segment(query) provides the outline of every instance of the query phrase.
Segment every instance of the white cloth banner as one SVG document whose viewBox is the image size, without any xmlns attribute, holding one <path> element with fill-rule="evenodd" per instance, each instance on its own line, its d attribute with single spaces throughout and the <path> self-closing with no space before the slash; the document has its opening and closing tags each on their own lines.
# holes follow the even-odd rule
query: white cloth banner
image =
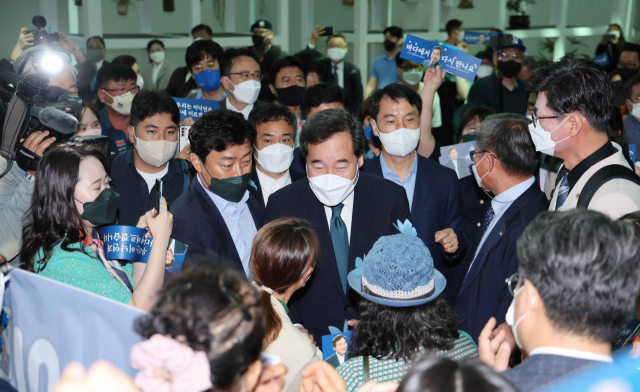
<svg viewBox="0 0 640 392">
<path fill-rule="evenodd" d="M 131 376 L 135 376 L 135 370 L 131 367 L 129 358 L 131 347 L 142 339 L 134 330 L 134 321 L 147 313 L 137 309 L 98 295 L 25 271 L 14 269 L 6 275 L 11 279 L 7 282 L 3 304 L 9 318 L 9 325 L 3 334 L 3 343 L 8 350 L 8 358 L 5 365 L 0 371 L 18 391 L 36 392 L 51 391 L 65 368 L 72 361 L 80 362 L 87 368 L 96 361 L 104 359 Z"/>
</svg>

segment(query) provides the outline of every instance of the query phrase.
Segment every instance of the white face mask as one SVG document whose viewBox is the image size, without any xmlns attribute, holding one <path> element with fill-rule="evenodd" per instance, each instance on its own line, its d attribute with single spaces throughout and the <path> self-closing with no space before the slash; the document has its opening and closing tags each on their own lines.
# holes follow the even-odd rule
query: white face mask
<svg viewBox="0 0 640 392">
<path fill-rule="evenodd" d="M 139 89 L 142 89 L 144 84 L 144 80 L 140 74 L 137 78 L 136 84 Z"/>
<path fill-rule="evenodd" d="M 617 38 L 620 38 L 620 31 L 616 30 L 610 30 L 606 33 L 609 35 L 613 35 Z"/>
<path fill-rule="evenodd" d="M 103 133 L 102 132 L 101 128 L 93 128 L 91 129 L 87 129 L 83 131 L 79 131 L 77 134 L 77 136 L 83 136 L 100 135 Z"/>
<path fill-rule="evenodd" d="M 416 150 L 420 137 L 420 128 L 413 129 L 402 128 L 389 133 L 378 132 L 380 141 L 383 145 L 386 152 L 394 156 L 404 157 Z M 377 126 L 377 122 L 372 121 Z"/>
<path fill-rule="evenodd" d="M 351 180 L 332 174 L 328 174 L 312 177 L 308 177 L 311 189 L 320 202 L 324 205 L 330 207 L 336 206 L 345 200 L 353 191 L 357 182 L 359 172 L 356 167 L 356 176 Z"/>
<path fill-rule="evenodd" d="M 281 143 L 276 143 L 264 148 L 261 151 L 256 149 L 259 155 L 255 157 L 259 165 L 267 172 L 276 174 L 281 173 L 289 169 L 294 157 L 293 156 L 294 150 L 293 148 Z"/>
<path fill-rule="evenodd" d="M 478 78 L 483 78 L 490 75 L 494 73 L 494 68 L 488 65 L 480 65 L 478 69 L 477 74 Z"/>
<path fill-rule="evenodd" d="M 517 329 L 518 326 L 522 321 L 531 311 L 535 303 L 535 297 L 533 297 L 530 307 L 516 322 L 515 319 L 515 303 L 517 295 L 526 287 L 522 286 L 514 291 L 514 297 L 510 305 L 506 314 L 505 320 L 512 330 L 517 345 L 520 349 L 524 348 L 518 338 Z"/>
<path fill-rule="evenodd" d="M 636 118 L 639 119 L 640 119 L 640 103 L 634 103 L 636 104 L 632 104 L 632 108 L 631 115 Z"/>
<path fill-rule="evenodd" d="M 160 52 L 155 52 L 149 55 L 150 59 L 155 63 L 157 64 L 162 62 L 165 58 L 165 52 L 163 51 L 158 51 Z"/>
<path fill-rule="evenodd" d="M 408 84 L 413 85 L 417 85 L 422 79 L 422 72 L 416 69 L 410 69 L 412 70 L 405 71 L 402 73 L 402 77 L 404 81 Z"/>
<path fill-rule="evenodd" d="M 235 98 L 240 102 L 246 104 L 251 104 L 255 103 L 260 92 L 261 86 L 260 82 L 253 80 L 248 80 L 237 85 L 234 85 L 229 78 L 229 83 L 234 86 L 234 90 L 232 92 Z"/>
<path fill-rule="evenodd" d="M 129 91 L 123 95 L 117 96 L 112 96 L 107 92 L 103 89 L 106 95 L 114 99 L 112 104 L 106 103 L 105 104 L 110 106 L 116 111 L 124 115 L 130 115 L 132 102 L 134 97 L 133 93 Z"/>
<path fill-rule="evenodd" d="M 532 122 L 533 121 L 532 117 L 533 116 L 525 113 L 525 116 L 528 120 Z"/>
<path fill-rule="evenodd" d="M 477 182 L 478 186 L 484 189 L 482 185 L 482 179 L 487 175 L 489 174 L 489 170 L 487 173 L 486 172 L 484 176 L 480 177 L 477 171 L 476 165 L 474 163 L 472 166 L 471 164 L 472 171 Z M 483 159 L 485 159 L 487 154 L 485 154 L 485 156 L 477 163 L 480 164 L 480 161 L 481 163 Z"/>
<path fill-rule="evenodd" d="M 155 167 L 160 167 L 167 163 L 175 154 L 177 145 L 177 142 L 172 142 L 164 140 L 148 141 L 141 140 L 135 136 L 135 129 L 134 131 L 134 137 L 136 141 L 135 147 L 141 159 L 147 163 Z"/>
<path fill-rule="evenodd" d="M 538 151 L 548 155 L 553 156 L 555 151 L 555 146 L 559 143 L 566 140 L 571 137 L 570 135 L 563 139 L 555 143 L 552 139 L 551 134 L 555 132 L 569 117 L 568 116 L 555 128 L 550 132 L 546 132 L 538 122 L 538 127 L 534 127 L 533 123 L 529 124 L 528 127 L 537 152 Z"/>
<path fill-rule="evenodd" d="M 346 54 L 346 50 L 341 48 L 334 47 L 327 50 L 327 56 L 332 60 L 337 62 L 343 60 Z"/>
</svg>

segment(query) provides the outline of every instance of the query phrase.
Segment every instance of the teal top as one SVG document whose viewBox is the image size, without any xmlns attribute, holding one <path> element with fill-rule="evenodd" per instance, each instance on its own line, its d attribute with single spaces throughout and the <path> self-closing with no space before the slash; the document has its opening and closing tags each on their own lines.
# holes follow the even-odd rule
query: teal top
<svg viewBox="0 0 640 392">
<path fill-rule="evenodd" d="M 278 299 L 278 303 L 279 301 L 280 303 L 283 307 L 287 315 L 288 313 L 289 315 L 289 309 L 287 305 L 287 304 L 282 301 Z"/>
<path fill-rule="evenodd" d="M 82 243 L 69 244 L 69 249 L 80 249 L 84 247 L 87 254 L 80 252 L 71 252 L 63 250 L 60 242 L 53 247 L 51 257 L 42 271 L 42 264 L 43 254 L 42 249 L 37 253 L 34 259 L 34 270 L 40 275 L 123 303 L 128 304 L 132 295 L 124 285 L 112 278 L 98 257 L 96 257 L 92 250 Z M 127 263 L 123 268 L 133 287 L 133 263 Z"/>
<path fill-rule="evenodd" d="M 394 381 L 400 382 L 411 365 L 411 363 L 401 360 L 397 361 L 391 358 L 379 360 L 370 356 L 369 361 L 370 376 L 371 380 L 377 383 Z M 362 387 L 364 378 L 363 373 L 363 356 L 357 356 L 352 358 L 345 362 L 336 369 L 345 382 L 347 387 L 347 392 L 353 392 Z M 453 349 L 448 351 L 435 351 L 442 355 L 456 360 L 464 358 L 478 358 L 478 350 L 473 340 L 466 332 L 458 331 L 460 335 L 456 341 Z M 422 355 L 426 353 L 425 349 L 420 349 L 421 353 L 412 362 L 418 361 Z"/>
</svg>

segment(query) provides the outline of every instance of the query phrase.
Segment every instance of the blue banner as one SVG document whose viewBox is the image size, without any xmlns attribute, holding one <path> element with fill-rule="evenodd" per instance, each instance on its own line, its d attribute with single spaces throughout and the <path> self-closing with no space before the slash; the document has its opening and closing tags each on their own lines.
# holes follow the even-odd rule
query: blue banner
<svg viewBox="0 0 640 392">
<path fill-rule="evenodd" d="M 636 161 L 637 163 L 637 155 L 636 157 L 637 148 L 635 144 L 629 144 L 629 153 L 631 161 L 635 163 Z"/>
<path fill-rule="evenodd" d="M 591 61 L 593 61 L 599 64 L 604 67 L 605 66 L 609 65 L 609 58 L 607 53 L 606 52 L 591 58 Z"/>
<path fill-rule="evenodd" d="M 473 81 L 482 60 L 457 49 L 453 49 L 450 45 L 441 46 L 433 42 L 416 37 L 412 35 L 407 35 L 400 57 L 407 60 L 423 65 L 423 67 L 433 67 L 440 65 L 444 71 L 450 74 L 461 77 L 469 81 Z"/>
<path fill-rule="evenodd" d="M 71 362 L 81 362 L 87 369 L 98 360 L 107 361 L 130 376 L 135 376 L 136 372 L 130 365 L 130 352 L 132 347 L 143 339 L 134 331 L 134 321 L 147 313 L 140 310 L 93 293 L 22 270 L 14 269 L 8 275 L 9 279 L 4 297 L 3 307 L 10 320 L 8 327 L 2 334 L 7 352 L 7 362 L 0 372 L 1 376 L 9 379 L 11 384 L 20 392 L 52 391 L 66 366 Z"/>
<path fill-rule="evenodd" d="M 126 260 L 146 263 L 153 243 L 153 238 L 145 238 L 147 230 L 136 227 L 126 226 L 106 226 L 102 228 L 102 240 L 104 244 L 105 257 L 109 260 Z"/>
<path fill-rule="evenodd" d="M 214 110 L 218 110 L 220 107 L 218 102 L 214 100 L 202 99 L 195 99 L 181 98 L 173 97 L 177 104 L 179 108 L 180 112 L 180 120 L 183 120 L 189 117 L 196 121 L 200 117 L 205 113 Z"/>
<path fill-rule="evenodd" d="M 463 42 L 470 44 L 477 44 L 490 45 L 490 37 L 499 34 L 494 32 L 468 32 L 464 31 Z"/>
</svg>

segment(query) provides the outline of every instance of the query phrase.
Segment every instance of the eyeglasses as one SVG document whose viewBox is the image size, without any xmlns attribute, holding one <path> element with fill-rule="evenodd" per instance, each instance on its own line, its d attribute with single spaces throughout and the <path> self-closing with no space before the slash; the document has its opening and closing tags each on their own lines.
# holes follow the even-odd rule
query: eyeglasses
<svg viewBox="0 0 640 392">
<path fill-rule="evenodd" d="M 537 110 L 535 109 L 533 109 L 532 114 L 532 120 L 534 127 L 537 127 L 538 121 L 538 120 L 543 119 L 548 119 L 561 117 L 567 115 L 565 114 L 561 114 L 553 116 L 543 116 L 541 117 L 537 115 Z"/>
<path fill-rule="evenodd" d="M 241 79 L 244 81 L 251 79 L 258 81 L 261 81 L 263 77 L 263 74 L 259 72 L 254 73 L 246 72 L 241 72 L 237 73 L 229 73 L 226 75 L 240 75 Z"/>
<path fill-rule="evenodd" d="M 489 151 L 470 151 L 469 154 L 470 160 L 473 161 L 474 161 L 476 155 L 479 154 L 487 153 L 491 155 L 495 159 L 497 160 L 497 158 L 494 154 Z"/>
<path fill-rule="evenodd" d="M 209 61 L 204 64 L 205 65 L 199 64 L 197 64 L 193 66 L 193 70 L 196 74 L 197 73 L 203 70 L 214 70 L 217 64 L 212 61 Z"/>
<path fill-rule="evenodd" d="M 518 272 L 516 272 L 508 278 L 505 281 L 512 296 L 515 296 L 515 292 L 520 281 Z"/>
<path fill-rule="evenodd" d="M 128 92 L 130 92 L 134 95 L 138 93 L 139 89 L 138 85 L 135 87 L 129 89 L 125 88 L 117 89 L 111 89 L 103 88 L 102 90 L 110 92 L 115 92 L 114 96 L 119 96 L 124 94 Z"/>
</svg>

